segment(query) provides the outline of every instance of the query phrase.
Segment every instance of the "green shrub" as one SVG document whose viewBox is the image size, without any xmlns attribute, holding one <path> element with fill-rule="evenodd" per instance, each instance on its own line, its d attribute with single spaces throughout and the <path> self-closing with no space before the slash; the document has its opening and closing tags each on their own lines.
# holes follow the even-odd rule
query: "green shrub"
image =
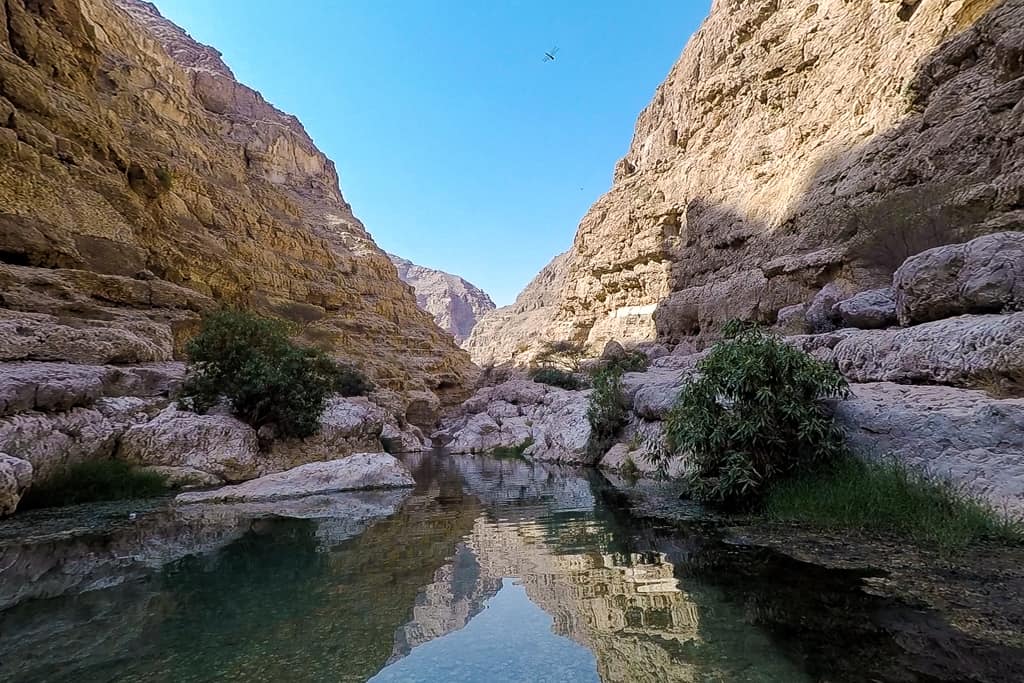
<svg viewBox="0 0 1024 683">
<path fill-rule="evenodd" d="M 614 366 L 597 371 L 593 376 L 592 384 L 593 390 L 590 394 L 587 415 L 591 430 L 588 446 L 588 455 L 595 460 L 604 455 L 613 444 L 618 433 L 625 424 L 628 417 L 626 404 L 621 387 L 621 371 Z"/>
<path fill-rule="evenodd" d="M 340 365 L 319 349 L 298 347 L 288 337 L 289 328 L 283 321 L 263 318 L 242 311 L 224 310 L 210 314 L 205 320 L 198 335 L 188 343 L 187 352 L 192 364 L 182 391 L 182 403 L 189 408 L 202 414 L 223 398 L 227 400 L 236 416 L 256 428 L 272 424 L 277 434 L 286 437 L 306 437 L 315 433 L 328 396 L 333 393 L 352 395 L 365 394 L 373 387 L 356 369 Z"/>
<path fill-rule="evenodd" d="M 700 501 L 727 507 L 748 505 L 757 501 L 772 483 L 784 476 L 832 460 L 844 452 L 844 436 L 820 402 L 825 397 L 843 397 L 849 392 L 845 381 L 838 371 L 757 328 L 734 323 L 726 326 L 726 340 L 718 343 L 699 364 L 700 378 L 685 386 L 665 421 L 669 450 L 689 457 L 687 480 L 692 495 Z"/>
<path fill-rule="evenodd" d="M 153 472 L 141 471 L 121 461 L 104 460 L 78 463 L 44 480 L 34 482 L 19 503 L 19 509 L 26 509 L 63 506 L 89 502 L 151 497 L 166 493 L 170 488 L 162 475 Z"/>
<path fill-rule="evenodd" d="M 587 356 L 585 344 L 566 340 L 559 341 L 547 341 L 542 344 L 541 349 L 535 357 L 533 362 L 542 367 L 557 367 L 572 373 L 578 372 L 582 361 Z"/>
<path fill-rule="evenodd" d="M 583 387 L 584 385 L 580 378 L 573 373 L 565 371 L 552 367 L 544 367 L 535 369 L 530 372 L 530 376 L 533 381 L 570 390 L 577 390 Z"/>
<path fill-rule="evenodd" d="M 643 352 L 636 350 L 628 350 L 623 357 L 610 361 L 606 367 L 613 367 L 622 373 L 631 372 L 642 372 L 646 370 L 649 364 L 649 359 Z"/>
<path fill-rule="evenodd" d="M 919 544 L 935 546 L 949 550 L 960 549 L 974 541 L 989 540 L 1024 543 L 1024 523 L 1008 518 L 945 481 L 932 479 L 911 470 L 894 460 L 865 462 L 852 458 L 841 458 L 833 466 L 778 483 L 765 498 L 765 511 L 775 520 L 806 522 L 825 527 L 892 533 L 910 538 Z"/>
</svg>

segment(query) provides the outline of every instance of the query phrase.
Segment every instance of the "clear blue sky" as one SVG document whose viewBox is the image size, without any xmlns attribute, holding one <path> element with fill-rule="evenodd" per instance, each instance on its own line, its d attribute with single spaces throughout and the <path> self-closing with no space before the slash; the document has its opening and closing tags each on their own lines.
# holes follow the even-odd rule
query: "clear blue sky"
<svg viewBox="0 0 1024 683">
<path fill-rule="evenodd" d="M 627 151 L 636 118 L 709 9 L 710 0 L 291 0 L 155 0 L 162 12 L 199 40 L 217 47 L 237 76 L 280 108 L 298 116 L 319 147 L 337 163 L 343 194 L 381 247 L 423 265 L 457 273 L 487 290 L 499 305 L 507 304 L 552 256 L 570 247 L 577 224 L 592 203 L 609 187 L 615 162 Z M 558 45 L 556 62 L 542 63 L 543 52 Z"/>
</svg>

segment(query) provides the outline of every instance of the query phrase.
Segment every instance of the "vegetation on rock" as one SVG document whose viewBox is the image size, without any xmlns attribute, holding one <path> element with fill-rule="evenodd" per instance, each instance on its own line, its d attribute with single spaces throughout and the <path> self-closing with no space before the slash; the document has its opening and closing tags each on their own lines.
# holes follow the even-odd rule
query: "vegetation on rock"
<svg viewBox="0 0 1024 683">
<path fill-rule="evenodd" d="M 594 373 L 592 381 L 593 390 L 590 395 L 587 416 L 591 431 L 587 447 L 588 455 L 595 460 L 603 456 L 613 444 L 617 435 L 628 419 L 628 411 L 621 385 L 621 370 L 616 367 L 606 367 Z"/>
<path fill-rule="evenodd" d="M 605 367 L 615 369 L 621 373 L 630 372 L 642 372 L 646 370 L 649 364 L 649 359 L 644 353 L 638 350 L 628 350 L 620 357 L 608 361 Z"/>
<path fill-rule="evenodd" d="M 191 363 L 189 375 L 182 389 L 182 402 L 185 407 L 203 414 L 224 398 L 236 416 L 257 429 L 265 425 L 273 425 L 276 434 L 285 437 L 306 437 L 315 433 L 328 397 L 334 392 L 349 396 L 366 394 L 372 387 L 368 380 L 355 369 L 338 363 L 321 350 L 297 346 L 289 339 L 287 323 L 236 310 L 222 310 L 207 316 L 198 335 L 190 341 L 187 351 Z"/>
<path fill-rule="evenodd" d="M 917 543 L 953 550 L 981 540 L 1024 542 L 1024 523 L 1007 517 L 944 480 L 928 478 L 893 459 L 869 463 L 848 456 L 839 460 L 831 467 L 782 482 L 772 488 L 765 499 L 765 509 L 768 516 L 777 520 L 806 522 L 823 527 L 892 533 L 908 537 Z"/>
<path fill-rule="evenodd" d="M 79 462 L 41 481 L 35 481 L 19 502 L 19 510 L 70 505 L 91 502 L 151 497 L 165 493 L 170 489 L 165 477 L 157 473 L 141 470 L 121 461 L 113 460 Z"/>
<path fill-rule="evenodd" d="M 579 372 L 581 363 L 587 356 L 586 348 L 584 344 L 567 340 L 547 341 L 543 343 L 539 352 L 534 358 L 534 362 L 541 367 L 556 367 L 571 373 Z"/>
<path fill-rule="evenodd" d="M 569 390 L 577 390 L 583 388 L 584 384 L 580 377 L 573 373 L 552 367 L 542 367 L 531 370 L 530 377 L 535 382 L 558 387 Z"/>
<path fill-rule="evenodd" d="M 823 398 L 847 396 L 847 383 L 837 370 L 753 326 L 733 322 L 726 327 L 725 336 L 699 364 L 700 377 L 684 388 L 666 419 L 666 436 L 671 452 L 688 456 L 687 480 L 692 495 L 700 501 L 725 507 L 745 506 L 759 501 L 772 484 L 784 477 L 834 460 L 845 452 L 843 434 L 821 402 Z"/>
<path fill-rule="evenodd" d="M 525 452 L 534 442 L 532 438 L 528 438 L 516 446 L 498 446 L 487 451 L 487 455 L 499 459 L 516 459 L 525 460 Z"/>
</svg>

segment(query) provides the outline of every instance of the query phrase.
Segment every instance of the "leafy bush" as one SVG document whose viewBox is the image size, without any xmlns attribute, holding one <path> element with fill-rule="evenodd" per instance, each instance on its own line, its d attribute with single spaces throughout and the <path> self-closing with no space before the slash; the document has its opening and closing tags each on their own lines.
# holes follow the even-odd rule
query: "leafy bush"
<svg viewBox="0 0 1024 683">
<path fill-rule="evenodd" d="M 591 430 L 588 446 L 588 454 L 595 459 L 604 455 L 613 444 L 618 433 L 628 420 L 627 408 L 621 387 L 621 371 L 613 366 L 597 371 L 593 376 L 592 385 L 593 389 L 589 399 L 587 415 Z"/>
<path fill-rule="evenodd" d="M 947 550 L 960 549 L 974 541 L 989 540 L 1024 543 L 1024 524 L 1000 514 L 944 480 L 935 480 L 913 471 L 896 461 L 864 462 L 851 457 L 838 460 L 832 467 L 781 482 L 768 493 L 765 502 L 766 514 L 777 520 L 807 522 L 825 527 L 892 533 L 907 536 L 921 545 L 931 545 Z"/>
<path fill-rule="evenodd" d="M 557 367 L 563 370 L 574 373 L 579 371 L 581 362 L 586 358 L 587 352 L 584 344 L 567 340 L 547 341 L 542 344 L 541 349 L 534 359 L 535 363 L 542 367 Z"/>
<path fill-rule="evenodd" d="M 693 497 L 704 502 L 726 506 L 753 504 L 779 478 L 833 459 L 845 452 L 843 435 L 819 400 L 828 397 L 846 397 L 848 386 L 837 370 L 753 327 L 732 323 L 725 328 L 726 341 L 719 342 L 699 364 L 700 377 L 685 387 L 666 419 L 666 434 L 670 450 L 687 455 L 690 460 L 687 478 Z"/>
<path fill-rule="evenodd" d="M 633 372 L 641 372 L 646 370 L 649 364 L 649 359 L 643 352 L 636 350 L 629 350 L 622 357 L 609 361 L 606 366 L 617 369 L 620 373 Z"/>
<path fill-rule="evenodd" d="M 141 471 L 121 461 L 104 460 L 78 463 L 44 480 L 34 482 L 19 503 L 19 509 L 25 509 L 63 506 L 89 502 L 151 497 L 166 493 L 170 488 L 162 475 L 153 472 Z"/>
<path fill-rule="evenodd" d="M 576 390 L 582 388 L 584 385 L 580 378 L 573 373 L 564 371 L 553 367 L 543 367 L 532 370 L 530 374 L 531 378 L 534 382 L 541 383 L 570 390 Z"/>
<path fill-rule="evenodd" d="M 338 364 L 321 350 L 296 346 L 289 338 L 287 325 L 282 321 L 263 318 L 242 311 L 224 310 L 208 315 L 199 333 L 186 348 L 193 366 L 182 390 L 183 405 L 201 414 L 225 398 L 236 416 L 256 428 L 273 423 L 277 434 L 287 437 L 307 437 L 317 432 L 319 418 L 331 393 L 340 393 L 347 396 L 365 394 L 372 388 L 368 380 L 355 369 Z"/>
</svg>

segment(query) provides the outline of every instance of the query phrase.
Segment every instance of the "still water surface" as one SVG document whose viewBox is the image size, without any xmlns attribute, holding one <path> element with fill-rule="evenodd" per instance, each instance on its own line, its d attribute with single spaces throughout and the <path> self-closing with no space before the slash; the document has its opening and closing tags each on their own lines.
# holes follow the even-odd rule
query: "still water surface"
<svg viewBox="0 0 1024 683">
<path fill-rule="evenodd" d="M 621 493 L 596 473 L 514 461 L 436 454 L 409 457 L 418 484 L 414 490 L 323 495 L 287 504 L 173 507 L 160 501 L 128 507 L 122 504 L 28 513 L 0 526 L 0 681 L 186 681 L 565 682 L 744 681 L 748 682 L 998 680 L 1024 662 L 1021 651 L 987 651 L 925 611 L 872 596 L 865 572 L 828 570 L 766 550 L 722 541 L 710 525 L 640 519 L 630 512 Z"/>
</svg>

